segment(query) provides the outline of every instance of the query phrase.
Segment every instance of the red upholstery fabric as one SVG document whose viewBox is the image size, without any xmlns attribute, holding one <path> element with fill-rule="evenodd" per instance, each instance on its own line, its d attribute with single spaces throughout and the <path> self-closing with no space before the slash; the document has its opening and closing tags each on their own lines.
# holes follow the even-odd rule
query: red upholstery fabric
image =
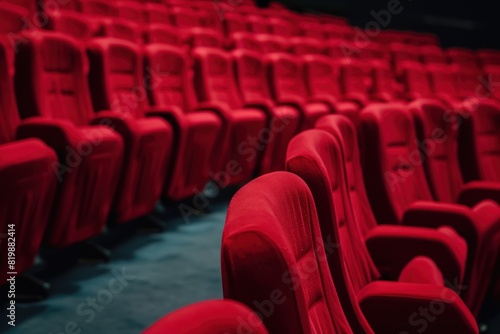
<svg viewBox="0 0 500 334">
<path fill-rule="evenodd" d="M 359 107 L 356 103 L 343 100 L 343 97 L 339 81 L 340 72 L 338 66 L 327 57 L 318 55 L 307 55 L 302 57 L 303 61 L 305 81 L 311 100 L 319 101 L 323 101 L 338 113 L 346 116 L 356 123 L 358 122 Z"/>
<path fill-rule="evenodd" d="M 331 255 L 328 260 L 334 280 L 337 284 L 340 300 L 352 327 L 358 332 L 362 330 L 367 331 L 368 326 L 364 317 L 359 308 L 357 296 L 367 285 L 380 278 L 380 276 L 369 255 L 354 218 L 346 185 L 346 173 L 341 149 L 335 137 L 322 130 L 311 130 L 302 133 L 295 137 L 290 144 L 287 159 L 287 170 L 296 173 L 304 179 L 310 188 L 317 206 L 324 243 L 335 241 L 338 250 Z M 414 263 L 409 264 L 410 268 L 402 267 L 403 272 L 414 272 L 415 268 L 421 268 L 422 283 L 427 283 L 435 280 L 435 273 L 423 271 L 429 267 Z M 402 324 L 407 317 L 395 320 L 395 322 Z M 394 256 L 389 253 L 385 256 Z"/>
<path fill-rule="evenodd" d="M 420 47 L 420 53 L 422 61 L 427 64 L 439 64 L 443 65 L 447 64 L 447 59 L 445 54 L 441 47 L 433 45 L 427 45 Z"/>
<path fill-rule="evenodd" d="M 472 210 L 466 207 L 454 204 L 434 203 L 430 190 L 426 181 L 419 143 L 416 136 L 414 123 L 411 115 L 405 107 L 399 104 L 374 105 L 365 108 L 361 115 L 361 121 L 366 155 L 364 172 L 367 189 L 377 220 L 393 224 L 401 223 L 415 225 L 433 227 L 448 225 L 456 230 L 468 242 L 468 255 L 465 282 L 468 286 L 463 297 L 472 312 L 477 314 L 485 292 L 484 285 L 488 282 L 494 261 L 492 257 L 487 260 L 480 254 L 491 252 L 495 254 L 498 248 L 496 241 L 500 224 L 497 205 L 490 203 L 484 203 L 488 218 L 482 218 L 475 213 L 477 207 Z"/>
<path fill-rule="evenodd" d="M 64 246 L 83 240 L 100 233 L 106 222 L 110 211 L 120 171 L 123 147 L 123 142 L 117 134 L 103 126 L 89 126 L 92 115 L 86 80 L 88 66 L 83 47 L 74 39 L 58 33 L 38 32 L 18 45 L 16 60 L 15 86 L 18 93 L 17 102 L 21 116 L 28 119 L 19 127 L 17 134 L 19 138 L 38 137 L 57 152 L 60 162 L 53 168 L 60 182 L 56 202 L 56 207 L 52 214 L 49 228 L 48 241 L 52 246 Z"/>
<path fill-rule="evenodd" d="M 289 105 L 299 110 L 301 114 L 300 127 L 301 130 L 312 128 L 317 120 L 321 117 L 329 113 L 334 111 L 331 105 L 322 101 L 316 101 L 309 99 L 307 90 L 304 81 L 303 65 L 300 58 L 284 53 L 272 53 L 267 56 L 267 74 L 271 89 L 272 94 L 277 104 Z"/>
<path fill-rule="evenodd" d="M 285 165 L 286 150 L 289 142 L 299 129 L 299 112 L 295 107 L 284 105 L 275 105 L 271 98 L 269 87 L 266 75 L 266 69 L 265 64 L 259 54 L 252 51 L 240 49 L 233 51 L 234 65 L 237 81 L 244 104 L 248 107 L 256 107 L 263 110 L 267 115 L 268 120 L 266 126 L 269 130 L 269 140 L 266 140 L 267 144 L 260 162 L 259 171 L 261 174 L 284 169 Z"/>
<path fill-rule="evenodd" d="M 193 88 L 189 77 L 187 60 L 184 51 L 176 47 L 159 44 L 151 44 L 144 48 L 146 72 L 148 76 L 146 82 L 149 100 L 154 107 L 150 113 L 170 122 L 174 130 L 173 158 L 169 167 L 170 171 L 167 177 L 167 186 L 164 192 L 164 198 L 176 201 L 187 198 L 201 192 L 206 184 L 210 180 L 211 164 L 211 154 L 221 127 L 221 122 L 215 113 L 208 111 L 192 112 L 196 105 Z"/>
<path fill-rule="evenodd" d="M 149 44 L 158 43 L 172 45 L 177 46 L 181 46 L 183 41 L 179 33 L 178 29 L 169 25 L 160 23 L 153 23 L 155 24 L 150 24 L 144 27 L 143 35 L 145 43 Z"/>
<path fill-rule="evenodd" d="M 453 230 L 444 226 L 437 230 L 424 228 L 404 226 L 379 226 L 376 221 L 367 196 L 362 175 L 362 171 L 356 130 L 351 122 L 343 116 L 331 115 L 323 117 L 315 126 L 330 133 L 340 142 L 343 153 L 348 193 L 355 221 L 362 235 L 365 239 L 371 255 L 378 268 L 383 272 L 386 277 L 393 279 L 397 278 L 402 268 L 415 256 L 422 255 L 432 258 L 441 270 L 446 279 L 453 280 L 458 277 L 461 282 L 463 278 L 465 270 L 467 251 L 467 243 Z M 398 257 L 390 256 L 392 249 L 398 249 Z M 385 224 L 383 220 L 378 223 Z"/>
<path fill-rule="evenodd" d="M 238 191 L 231 201 L 224 229 L 221 255 L 224 296 L 244 303 L 261 316 L 270 333 L 308 334 L 317 333 L 352 333 L 342 311 L 326 261 L 326 255 L 319 227 L 317 214 L 312 196 L 305 183 L 297 176 L 284 172 L 275 172 L 257 178 Z"/>
<path fill-rule="evenodd" d="M 260 50 L 265 53 L 282 52 L 287 52 L 289 47 L 288 42 L 285 38 L 280 36 L 263 33 L 259 33 L 255 35 L 256 40 L 260 43 Z"/>
<path fill-rule="evenodd" d="M 2 191 L 0 197 L 0 232 L 4 238 L 1 243 L 0 254 L 0 268 L 2 272 L 0 279 L 0 284 L 4 283 L 8 277 L 7 273 L 15 271 L 19 274 L 23 273 L 33 262 L 42 241 L 52 208 L 57 184 L 57 179 L 52 167 L 57 163 L 57 157 L 53 151 L 41 141 L 36 139 L 31 139 L 13 142 L 16 129 L 20 122 L 15 102 L 12 84 L 12 58 L 7 56 L 10 50 L 8 44 L 3 45 L 3 39 L 0 43 L 0 89 L 2 93 L 0 99 L 0 184 L 2 184 Z M 14 242 L 11 237 L 15 238 L 15 253 L 16 257 L 15 270 L 8 269 L 8 257 L 12 257 L 8 252 L 9 243 Z M 9 234 L 9 230 L 15 230 L 15 235 Z"/>
<path fill-rule="evenodd" d="M 428 284 L 438 286 L 444 286 L 444 280 L 443 276 L 441 272 L 434 262 L 430 259 L 426 257 L 416 257 L 408 263 L 408 265 L 402 270 L 397 282 L 409 283 Z"/>
<path fill-rule="evenodd" d="M 417 131 L 417 137 L 420 142 L 425 143 L 425 147 L 423 153 L 423 160 L 425 169 L 429 184 L 435 198 L 440 201 L 453 203 L 463 199 L 462 192 L 466 184 L 462 177 L 458 157 L 458 139 L 457 137 L 460 125 L 469 114 L 462 115 L 452 110 L 448 110 L 439 101 L 422 99 L 415 101 L 409 105 L 409 109 L 413 116 Z M 467 203 L 461 202 L 472 206 L 484 199 L 489 198 L 480 192 L 496 193 L 500 187 L 500 181 L 496 186 L 495 183 L 487 182 L 481 184 L 472 184 L 467 188 L 468 194 L 463 194 L 467 197 Z M 500 198 L 500 192 L 492 197 L 496 199 Z M 477 198 L 472 197 L 473 190 Z"/>
<path fill-rule="evenodd" d="M 257 165 L 261 153 L 251 142 L 256 137 L 258 145 L 266 144 L 260 139 L 266 123 L 266 116 L 262 110 L 255 108 L 245 108 L 239 94 L 234 74 L 231 55 L 223 51 L 210 48 L 196 48 L 193 52 L 195 71 L 195 88 L 198 99 L 201 103 L 199 108 L 212 110 L 218 114 L 223 124 L 218 141 L 215 147 L 212 160 L 214 162 L 213 169 L 216 173 L 229 171 L 230 178 L 226 184 L 236 184 L 248 180 L 252 175 Z"/>
<path fill-rule="evenodd" d="M 458 48 L 450 48 L 446 50 L 446 54 L 450 63 L 457 65 L 462 69 L 466 69 L 473 70 L 477 71 L 479 68 L 476 56 L 474 51 L 466 49 Z"/>
<path fill-rule="evenodd" d="M 470 106 L 462 105 L 461 112 L 466 113 L 469 117 L 464 118 L 459 137 L 459 154 L 460 162 L 464 175 L 465 181 L 478 180 L 500 182 L 500 135 L 498 131 L 500 124 L 500 102 L 483 99 L 475 105 Z"/>
<path fill-rule="evenodd" d="M 399 65 L 399 72 L 401 76 L 401 81 L 403 84 L 403 94 L 406 99 L 411 100 L 419 98 L 428 98 L 433 96 L 432 88 L 429 80 L 425 66 L 421 64 L 414 62 L 404 62 Z"/>
<path fill-rule="evenodd" d="M 323 42 L 319 40 L 314 38 L 300 37 L 296 37 L 291 39 L 290 44 L 291 52 L 297 55 L 316 54 L 324 54 L 324 46 Z"/>
<path fill-rule="evenodd" d="M 113 4 L 108 1 L 102 0 L 78 0 L 79 4 L 79 9 L 82 13 L 93 16 L 112 17 L 118 17 L 118 10 Z"/>
<path fill-rule="evenodd" d="M 94 110 L 97 112 L 94 122 L 108 125 L 122 136 L 125 144 L 124 168 L 122 169 L 117 196 L 114 208 L 117 222 L 124 222 L 146 214 L 153 210 L 162 192 L 172 148 L 172 141 L 173 131 L 171 126 L 161 118 L 145 118 L 148 102 L 142 69 L 143 61 L 137 46 L 128 42 L 110 38 L 99 38 L 91 41 L 88 46 L 88 53 L 90 61 L 90 69 L 88 77 Z"/>
<path fill-rule="evenodd" d="M 165 316 L 143 332 L 145 334 L 162 334 L 166 333 L 187 334 L 238 334 L 244 331 L 255 334 L 267 334 L 269 333 L 255 313 L 245 306 L 237 302 L 229 300 L 212 300 L 197 303 L 184 307 Z"/>
</svg>

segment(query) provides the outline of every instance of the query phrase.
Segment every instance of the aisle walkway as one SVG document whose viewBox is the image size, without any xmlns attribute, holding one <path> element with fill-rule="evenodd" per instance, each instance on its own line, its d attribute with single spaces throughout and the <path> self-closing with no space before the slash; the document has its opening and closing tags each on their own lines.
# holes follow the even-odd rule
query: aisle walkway
<svg viewBox="0 0 500 334">
<path fill-rule="evenodd" d="M 44 301 L 28 304 L 18 304 L 17 315 L 17 325 L 14 329 L 5 327 L 5 319 L 1 320 L 0 333 L 46 334 L 77 333 L 80 328 L 82 334 L 119 334 L 136 334 L 168 312 L 190 303 L 201 300 L 222 297 L 220 273 L 220 243 L 224 221 L 227 209 L 227 203 L 216 204 L 212 213 L 192 218 L 188 225 L 181 217 L 169 220 L 167 232 L 153 234 L 131 235 L 126 237 L 124 242 L 112 248 L 112 258 L 109 264 L 75 266 L 51 280 L 52 284 L 51 297 Z M 96 298 L 96 305 L 88 304 L 93 302 L 90 298 Z M 122 234 L 133 233 L 125 230 Z"/>
</svg>

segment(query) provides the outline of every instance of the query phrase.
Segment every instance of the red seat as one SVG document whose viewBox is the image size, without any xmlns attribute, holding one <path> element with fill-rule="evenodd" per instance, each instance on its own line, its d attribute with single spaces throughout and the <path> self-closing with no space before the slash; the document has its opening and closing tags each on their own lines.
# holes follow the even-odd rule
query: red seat
<svg viewBox="0 0 500 334">
<path fill-rule="evenodd" d="M 317 54 L 324 54 L 324 42 L 314 38 L 300 37 L 296 37 L 291 39 L 290 44 L 290 48 L 292 52 L 296 55 Z"/>
<path fill-rule="evenodd" d="M 301 20 L 299 23 L 299 32 L 301 36 L 307 37 L 314 38 L 322 40 L 325 38 L 325 34 L 323 25 L 315 20 L 311 21 L 307 20 Z"/>
<path fill-rule="evenodd" d="M 211 110 L 218 114 L 223 123 L 219 138 L 214 150 L 212 160 L 214 164 L 212 171 L 217 174 L 221 173 L 227 176 L 225 185 L 235 184 L 246 181 L 252 176 L 257 165 L 260 152 L 257 148 L 262 146 L 265 142 L 263 135 L 266 122 L 266 116 L 262 110 L 255 108 L 245 108 L 239 94 L 235 80 L 231 55 L 221 50 L 208 48 L 195 48 L 193 52 L 195 75 L 195 86 L 196 94 L 200 103 L 199 108 Z"/>
<path fill-rule="evenodd" d="M 223 29 L 227 37 L 231 36 L 234 33 L 247 31 L 247 25 L 244 16 L 237 12 L 231 11 L 227 11 L 229 12 L 224 12 Z"/>
<path fill-rule="evenodd" d="M 196 104 L 194 93 L 188 72 L 188 62 L 182 49 L 171 46 L 156 44 L 151 44 L 144 48 L 146 70 L 148 77 L 146 83 L 149 87 L 147 91 L 150 102 L 154 106 L 150 114 L 163 118 L 172 124 L 174 131 L 173 157 L 167 178 L 167 186 L 164 192 L 164 198 L 174 201 L 179 201 L 201 192 L 210 179 L 211 165 L 211 154 L 222 124 L 216 114 L 208 111 L 194 111 Z"/>
<path fill-rule="evenodd" d="M 291 141 L 287 155 L 287 169 L 301 177 L 309 186 L 316 204 L 324 245 L 335 244 L 336 248 L 330 250 L 328 262 L 339 296 L 340 302 L 355 333 L 390 333 L 411 330 L 412 324 L 408 322 L 415 307 L 428 305 L 436 296 L 450 293 L 453 297 L 443 307 L 446 313 L 442 318 L 428 327 L 427 330 L 437 334 L 448 328 L 453 321 L 464 321 L 455 328 L 464 332 L 477 333 L 477 325 L 472 315 L 457 295 L 445 287 L 443 276 L 434 262 L 413 249 L 398 251 L 398 256 L 394 256 L 394 249 L 385 248 L 385 260 L 398 268 L 391 268 L 397 282 L 381 281 L 381 274 L 375 266 L 361 236 L 350 203 L 360 197 L 352 193 L 358 185 L 351 181 L 347 189 L 347 178 L 353 177 L 354 168 L 345 169 L 351 162 L 346 161 L 338 141 L 334 136 L 322 130 L 310 130 L 300 134 Z M 453 240 L 447 240 L 445 235 L 434 230 L 428 233 L 441 234 L 434 249 L 433 255 L 438 258 L 445 267 L 450 268 L 450 260 L 454 262 L 463 262 L 465 254 L 453 249 Z M 420 250 L 429 253 L 426 247 L 433 247 L 422 243 Z M 403 237 L 409 244 L 412 232 Z M 450 272 L 452 279 L 461 271 Z M 445 248 L 449 257 L 441 257 Z M 362 212 L 356 212 L 357 217 L 363 216 Z M 390 257 L 396 261 L 387 261 L 387 257 Z M 403 258 L 411 260 L 404 264 Z M 355 204 L 354 209 L 363 209 Z M 395 237 L 394 232 L 387 240 Z M 318 124 L 324 123 L 325 117 Z M 365 223 L 362 218 L 359 223 Z M 412 230 L 416 234 L 418 229 Z"/>
<path fill-rule="evenodd" d="M 102 0 L 79 0 L 79 10 L 83 13 L 91 16 L 112 17 L 118 17 L 118 10 L 113 4 L 108 1 Z"/>
<path fill-rule="evenodd" d="M 483 71 L 486 77 L 482 79 L 481 78 L 480 83 L 484 85 L 490 97 L 500 101 L 500 65 L 487 65 L 483 67 Z M 482 99 L 486 96 L 482 94 L 478 94 Z"/>
<path fill-rule="evenodd" d="M 124 168 L 121 173 L 118 194 L 114 204 L 116 222 L 125 222 L 149 213 L 153 210 L 162 192 L 172 148 L 173 132 L 172 127 L 162 119 L 154 117 L 145 118 L 148 106 L 147 92 L 144 86 L 142 68 L 143 60 L 138 46 L 129 42 L 111 38 L 98 38 L 89 42 L 87 50 L 90 62 L 90 69 L 88 77 L 89 86 L 92 97 L 93 109 L 97 113 L 95 122 L 108 125 L 122 136 L 125 144 Z"/>
<path fill-rule="evenodd" d="M 305 82 L 310 96 L 312 100 L 323 101 L 338 113 L 347 116 L 356 123 L 360 107 L 356 103 L 344 100 L 340 86 L 339 67 L 328 57 L 317 55 L 308 55 L 303 57 Z"/>
<path fill-rule="evenodd" d="M 231 35 L 230 39 L 232 43 L 232 46 L 236 49 L 242 49 L 251 50 L 257 52 L 261 52 L 261 43 L 255 38 L 255 34 L 246 32 L 236 32 Z"/>
<path fill-rule="evenodd" d="M 272 53 L 267 56 L 267 73 L 272 94 L 276 103 L 291 106 L 300 111 L 301 118 L 300 121 L 300 131 L 314 127 L 315 122 L 321 117 L 333 111 L 332 106 L 324 100 L 316 100 L 309 97 L 304 81 L 303 65 L 300 58 L 284 53 Z"/>
<path fill-rule="evenodd" d="M 149 23 L 155 23 L 166 24 L 170 23 L 170 18 L 168 9 L 164 5 L 155 3 L 145 3 L 143 8 L 143 18 L 144 22 Z"/>
<path fill-rule="evenodd" d="M 212 300 L 197 303 L 184 307 L 171 313 L 159 320 L 154 324 L 143 332 L 143 334 L 162 334 L 166 333 L 187 334 L 211 334 L 234 333 L 244 330 L 248 331 L 253 334 L 268 334 L 267 330 L 255 313 L 245 306 L 234 301 L 228 300 Z"/>
<path fill-rule="evenodd" d="M 387 102 L 396 101 L 402 99 L 401 86 L 395 79 L 388 63 L 380 61 L 375 61 L 370 63 L 371 68 L 372 66 L 371 77 L 371 89 L 369 92 L 371 99 L 375 101 Z"/>
<path fill-rule="evenodd" d="M 343 96 L 345 100 L 351 101 L 355 102 L 361 106 L 367 105 L 370 101 L 369 91 L 371 90 L 372 82 L 372 78 L 371 73 L 372 71 L 370 63 L 367 63 L 360 60 L 352 59 L 342 59 L 337 63 L 340 71 L 340 79 Z"/>
<path fill-rule="evenodd" d="M 10 47 L 6 39 L 0 38 L 0 89 L 2 96 L 0 103 L 0 181 L 2 188 L 0 198 L 0 231 L 3 239 L 0 250 L 0 284 L 4 284 L 10 276 L 9 272 L 15 272 L 19 275 L 32 265 L 41 243 L 52 211 L 57 182 L 54 166 L 57 166 L 57 157 L 54 151 L 38 139 L 16 140 L 16 131 L 21 122 L 17 111 L 12 84 L 13 65 Z M 14 241 L 17 251 L 15 255 L 15 266 L 11 267 L 8 259 L 14 257 L 8 252 Z"/>
<path fill-rule="evenodd" d="M 134 43 L 138 44 L 142 43 L 142 37 L 140 29 L 141 29 L 142 25 L 135 23 L 125 19 L 115 18 L 102 18 L 98 19 L 95 19 L 94 22 L 99 22 L 100 28 L 96 36 L 101 37 L 110 37 L 120 39 Z"/>
<path fill-rule="evenodd" d="M 451 203 L 457 202 L 470 206 L 474 206 L 483 200 L 492 199 L 500 203 L 500 183 L 484 181 L 480 182 L 465 183 L 461 173 L 458 157 L 458 135 L 461 123 L 470 116 L 468 112 L 461 113 L 448 108 L 437 100 L 420 99 L 415 101 L 408 106 L 413 116 L 416 125 L 418 141 L 427 143 L 425 154 L 424 164 L 429 185 L 434 196 L 439 201 Z"/>
<path fill-rule="evenodd" d="M 479 60 L 483 67 L 489 65 L 495 65 L 500 66 L 500 51 L 496 50 L 478 50 L 476 54 Z"/>
<path fill-rule="evenodd" d="M 272 32 L 272 28 L 270 23 L 268 19 L 260 15 L 252 14 L 251 15 L 247 15 L 243 18 L 246 20 L 247 24 L 247 29 L 251 32 L 255 33 L 256 34 L 271 34 Z"/>
<path fill-rule="evenodd" d="M 270 17 L 268 20 L 270 27 L 270 33 L 279 36 L 283 37 L 288 38 L 295 36 L 297 33 L 293 23 L 289 19 L 285 18 L 274 17 Z"/>
<path fill-rule="evenodd" d="M 190 48 L 201 47 L 206 47 L 223 48 L 224 41 L 221 34 L 215 30 L 209 29 L 202 27 L 196 27 L 190 28 L 185 30 L 185 37 L 186 41 Z"/>
<path fill-rule="evenodd" d="M 392 43 L 388 45 L 392 55 L 392 62 L 393 68 L 397 74 L 400 72 L 400 65 L 410 61 L 416 63 L 420 62 L 420 48 L 412 45 L 400 43 Z"/>
<path fill-rule="evenodd" d="M 130 20 L 136 23 L 145 23 L 145 18 L 144 7 L 141 2 L 133 1 L 116 1 L 115 4 L 117 11 L 118 17 Z"/>
<path fill-rule="evenodd" d="M 463 298 L 473 313 L 477 314 L 485 294 L 495 258 L 485 254 L 497 252 L 500 227 L 500 210 L 494 202 L 484 202 L 471 209 L 463 205 L 435 202 L 427 182 L 421 154 L 427 149 L 426 144 L 418 141 L 415 131 L 415 127 L 411 114 L 406 107 L 400 104 L 373 104 L 364 109 L 361 114 L 363 145 L 365 156 L 365 164 L 364 173 L 367 190 L 377 220 L 386 223 L 433 227 L 447 225 L 453 228 L 467 241 L 468 247 L 467 265 L 464 283 L 469 286 L 463 293 Z"/>
<path fill-rule="evenodd" d="M 457 85 L 456 84 L 453 68 L 448 65 L 444 64 L 431 64 L 426 66 L 426 70 L 428 74 L 432 90 L 433 97 L 437 98 L 444 102 L 447 106 L 451 107 L 455 105 L 459 102 Z"/>
<path fill-rule="evenodd" d="M 420 53 L 423 63 L 428 64 L 439 64 L 443 65 L 447 64 L 447 60 L 446 55 L 444 51 L 441 47 L 433 45 L 425 45 L 420 47 Z"/>
<path fill-rule="evenodd" d="M 479 68 L 476 56 L 474 51 L 468 49 L 456 48 L 450 48 L 446 50 L 446 54 L 450 63 L 456 65 L 458 65 L 460 69 L 469 70 L 474 70 L 478 72 Z"/>
<path fill-rule="evenodd" d="M 259 166 L 259 172 L 261 174 L 284 169 L 285 163 L 286 150 L 289 142 L 299 129 L 299 114 L 298 110 L 290 106 L 284 105 L 276 105 L 271 97 L 267 80 L 265 64 L 260 54 L 249 50 L 239 49 L 232 52 L 234 58 L 236 79 L 239 87 L 243 102 L 246 107 L 255 107 L 264 110 L 267 116 L 267 127 L 269 130 L 269 138 Z"/>
<path fill-rule="evenodd" d="M 427 71 L 425 66 L 419 63 L 409 61 L 401 63 L 399 67 L 400 73 L 400 80 L 402 84 L 402 94 L 405 99 L 410 100 L 421 98 L 429 98 L 433 96 L 432 88 L 430 82 Z"/>
<path fill-rule="evenodd" d="M 321 237 L 315 205 L 307 185 L 297 176 L 284 172 L 275 172 L 260 177 L 252 181 L 237 192 L 230 204 L 223 233 L 221 257 L 224 297 L 239 301 L 253 309 L 263 320 L 270 333 L 302 334 L 307 333 L 352 333 L 341 308 L 327 264 L 325 250 Z"/>
<path fill-rule="evenodd" d="M 104 126 L 90 125 L 93 119 L 86 79 L 87 62 L 82 45 L 76 40 L 58 33 L 39 32 L 30 38 L 26 38 L 17 46 L 15 83 L 19 112 L 23 118 L 27 118 L 18 129 L 18 136 L 24 138 L 37 137 L 43 140 L 57 152 L 61 162 L 54 168 L 60 183 L 55 209 L 52 214 L 51 221 L 47 236 L 48 243 L 53 246 L 65 246 L 83 240 L 100 233 L 108 219 L 120 173 L 123 150 L 123 142 L 117 134 Z"/>
<path fill-rule="evenodd" d="M 459 142 L 459 156 L 465 180 L 470 181 L 480 180 L 489 181 L 500 182 L 500 137 L 499 133 L 500 125 L 500 102 L 493 100 L 482 99 L 476 104 L 469 106 L 463 105 L 462 107 L 469 116 L 463 120 L 462 130 L 460 131 Z"/>
<path fill-rule="evenodd" d="M 155 23 L 153 24 L 149 24 L 144 27 L 143 34 L 144 42 L 147 44 L 159 43 L 164 44 L 175 46 L 181 46 L 183 42 L 183 39 L 178 29 L 178 28 L 165 24 Z"/>
<path fill-rule="evenodd" d="M 200 17 L 192 8 L 180 7 L 181 6 L 176 6 L 170 9 L 170 19 L 172 24 L 177 27 L 181 28 L 185 28 L 200 27 L 202 24 Z"/>
<path fill-rule="evenodd" d="M 255 39 L 259 42 L 261 51 L 265 53 L 282 52 L 287 52 L 289 47 L 288 41 L 284 38 L 280 36 L 260 33 L 255 35 Z"/>
</svg>

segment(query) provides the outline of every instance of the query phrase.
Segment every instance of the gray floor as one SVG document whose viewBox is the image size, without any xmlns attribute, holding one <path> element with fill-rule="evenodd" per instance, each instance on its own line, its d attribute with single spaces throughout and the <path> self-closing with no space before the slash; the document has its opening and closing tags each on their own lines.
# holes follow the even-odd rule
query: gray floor
<svg viewBox="0 0 500 334">
<path fill-rule="evenodd" d="M 167 313 L 184 305 L 197 301 L 222 297 L 220 274 L 220 244 L 227 203 L 215 205 L 213 212 L 202 216 L 193 217 L 188 225 L 179 217 L 168 221 L 168 230 L 162 233 L 152 234 L 131 235 L 119 244 L 112 247 L 112 260 L 107 264 L 75 266 L 51 279 L 52 287 L 50 298 L 41 302 L 17 305 L 17 323 L 15 328 L 5 326 L 5 319 L 1 321 L 0 333 L 46 334 L 75 333 L 115 333 L 126 334 L 138 333 Z M 97 304 L 93 306 L 88 304 L 88 298 L 96 298 Z M 124 270 L 125 280 L 119 281 L 113 278 L 123 275 Z"/>
</svg>

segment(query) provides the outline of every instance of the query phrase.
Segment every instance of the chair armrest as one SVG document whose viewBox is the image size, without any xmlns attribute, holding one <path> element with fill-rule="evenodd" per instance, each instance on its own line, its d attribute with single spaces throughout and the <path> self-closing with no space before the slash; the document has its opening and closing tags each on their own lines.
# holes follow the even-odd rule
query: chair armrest
<svg viewBox="0 0 500 334">
<path fill-rule="evenodd" d="M 458 199 L 458 203 L 466 205 L 472 207 L 478 203 L 484 200 L 492 200 L 499 204 L 500 204 L 500 182 L 480 181 L 473 181 L 465 184 L 462 188 Z"/>
<path fill-rule="evenodd" d="M 358 299 L 363 313 L 375 333 L 405 333 L 424 332 L 428 334 L 456 333 L 467 334 L 478 334 L 478 329 L 476 321 L 459 296 L 451 289 L 434 285 L 422 284 L 378 281 L 367 285 L 358 294 Z"/>
<path fill-rule="evenodd" d="M 16 135 L 17 139 L 37 138 L 42 140 L 47 145 L 56 151 L 58 154 L 63 153 L 67 146 L 74 147 L 78 144 L 79 137 L 76 133 L 76 128 L 70 121 L 50 119 L 39 117 L 33 117 L 25 120 L 18 126 Z"/>
<path fill-rule="evenodd" d="M 433 260 L 442 272 L 445 281 L 453 282 L 457 281 L 462 282 L 463 276 L 465 271 L 467 251 L 467 243 L 453 229 L 446 227 L 435 229 L 407 226 L 379 225 L 370 231 L 366 236 L 366 244 L 373 260 L 379 270 L 384 276 L 391 280 L 397 280 L 402 269 L 414 258 L 418 256 L 425 256 Z"/>
</svg>

